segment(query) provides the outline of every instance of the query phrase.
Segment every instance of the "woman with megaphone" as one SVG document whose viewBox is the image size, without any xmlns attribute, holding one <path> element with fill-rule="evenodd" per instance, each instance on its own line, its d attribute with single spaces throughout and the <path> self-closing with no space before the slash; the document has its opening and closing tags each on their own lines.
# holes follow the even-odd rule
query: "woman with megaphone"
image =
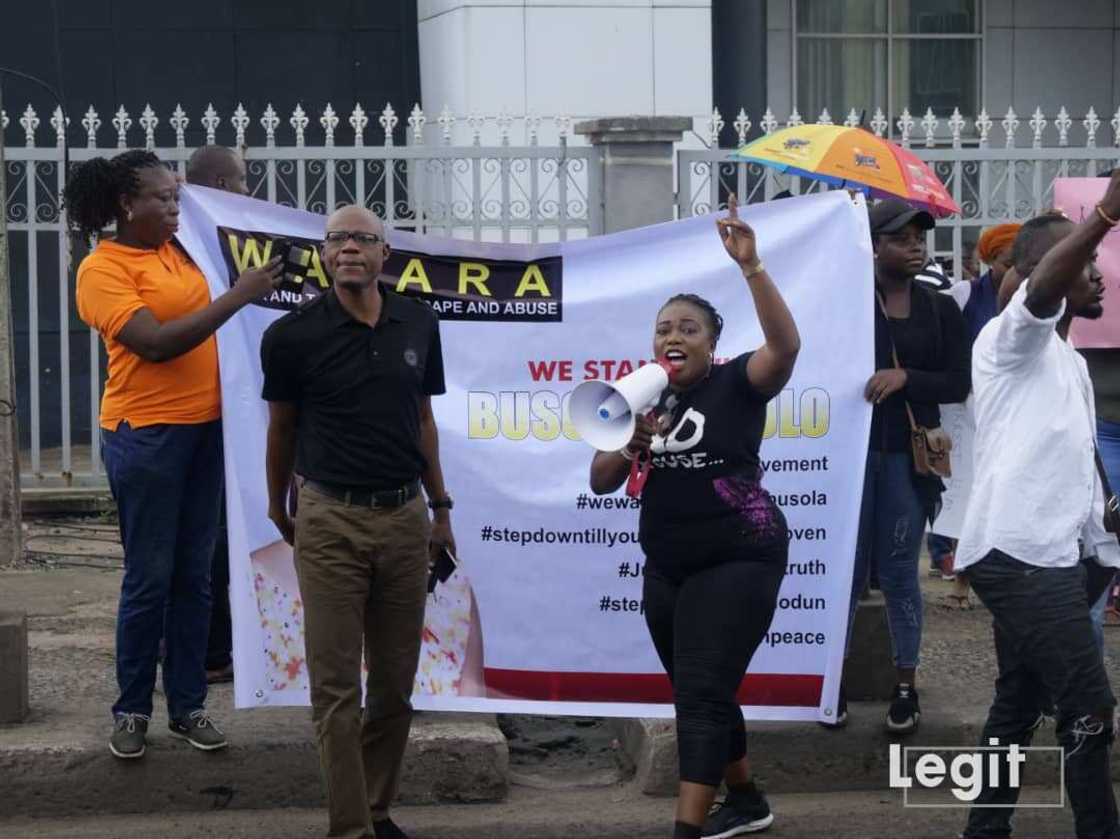
<svg viewBox="0 0 1120 839">
<path fill-rule="evenodd" d="M 724 321 L 709 302 L 694 294 L 675 294 L 660 310 L 655 323 L 654 354 L 670 370 L 669 382 L 650 418 L 640 419 L 629 442 L 620 451 L 595 453 L 589 483 L 596 494 L 615 492 L 627 479 L 634 459 L 649 457 L 652 465 L 642 496 L 640 540 L 646 559 L 643 592 L 646 623 L 672 685 L 677 722 L 680 786 L 673 839 L 729 837 L 765 829 L 774 821 L 768 803 L 751 778 L 743 717 L 736 696 L 749 663 L 770 626 L 787 563 L 787 528 L 782 512 L 762 487 L 759 453 L 768 403 L 789 380 L 800 348 L 798 329 L 784 301 L 759 258 L 754 230 L 738 217 L 735 195 L 728 197 L 728 215 L 715 223 L 727 254 L 739 265 L 765 337 L 762 346 L 719 365 L 713 359 Z M 720 781 L 727 781 L 728 795 L 718 806 L 711 808 Z"/>
</svg>

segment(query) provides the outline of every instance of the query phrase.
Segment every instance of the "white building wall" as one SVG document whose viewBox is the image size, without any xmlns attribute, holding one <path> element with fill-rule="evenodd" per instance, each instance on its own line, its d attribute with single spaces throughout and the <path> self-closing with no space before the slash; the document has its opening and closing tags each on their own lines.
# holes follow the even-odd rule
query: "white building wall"
<svg viewBox="0 0 1120 839">
<path fill-rule="evenodd" d="M 561 114 L 577 120 L 591 117 L 629 115 L 693 116 L 701 134 L 712 109 L 711 0 L 419 0 L 418 7 L 422 100 L 432 122 L 445 105 L 459 118 L 475 113 L 492 117 L 504 112 L 515 117 L 511 143 L 524 141 L 523 116 L 533 113 L 549 117 Z M 554 142 L 557 129 L 548 119 L 541 124 L 540 142 Z M 469 130 L 461 123 L 456 126 L 456 141 L 469 138 Z"/>
</svg>

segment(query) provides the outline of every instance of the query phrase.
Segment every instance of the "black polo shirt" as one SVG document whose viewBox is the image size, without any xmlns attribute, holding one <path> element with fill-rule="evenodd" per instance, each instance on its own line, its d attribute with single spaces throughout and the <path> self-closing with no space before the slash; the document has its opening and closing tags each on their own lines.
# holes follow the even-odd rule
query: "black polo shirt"
<svg viewBox="0 0 1120 839">
<path fill-rule="evenodd" d="M 261 346 L 264 400 L 295 403 L 298 407 L 296 471 L 307 479 L 377 490 L 395 489 L 418 478 L 427 465 L 420 449 L 419 414 L 423 397 L 446 392 L 437 315 L 424 303 L 381 288 L 383 308 L 374 328 L 353 318 L 340 304 L 333 289 L 276 321 L 265 332 Z"/>
</svg>

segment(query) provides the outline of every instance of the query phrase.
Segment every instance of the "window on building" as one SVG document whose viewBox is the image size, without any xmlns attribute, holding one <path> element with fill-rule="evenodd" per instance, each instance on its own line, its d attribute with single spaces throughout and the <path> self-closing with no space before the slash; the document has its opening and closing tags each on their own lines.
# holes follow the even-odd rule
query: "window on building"
<svg viewBox="0 0 1120 839">
<path fill-rule="evenodd" d="M 868 122 L 876 108 L 882 108 L 890 120 L 892 131 L 897 117 L 905 107 L 919 120 L 929 107 L 939 117 L 948 117 L 956 107 L 967 115 L 975 115 L 979 104 L 982 33 L 978 0 L 793 0 L 795 13 L 795 59 L 797 105 L 803 117 L 810 122 L 826 108 L 839 123 L 852 108 L 866 112 Z"/>
</svg>

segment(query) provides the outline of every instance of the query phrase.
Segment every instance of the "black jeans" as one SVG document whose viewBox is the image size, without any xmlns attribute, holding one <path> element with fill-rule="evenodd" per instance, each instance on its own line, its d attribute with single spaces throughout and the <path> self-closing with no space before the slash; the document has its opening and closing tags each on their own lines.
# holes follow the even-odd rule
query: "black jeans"
<svg viewBox="0 0 1120 839">
<path fill-rule="evenodd" d="M 1055 712 L 1057 738 L 1065 753 L 1065 786 L 1074 815 L 1077 839 L 1117 839 L 1120 835 L 1116 803 L 1110 776 L 1110 746 L 1112 739 L 1114 698 L 1094 635 L 1089 610 L 1111 578 L 1113 569 L 1103 569 L 1092 561 L 1065 568 L 1044 568 L 1024 563 L 995 549 L 967 570 L 967 577 L 978 597 L 992 613 L 998 668 L 995 696 L 980 740 L 983 747 L 996 737 L 1000 745 L 1029 745 L 1044 713 Z M 1012 807 L 994 808 L 990 805 L 1015 805 L 1019 789 L 986 783 L 968 817 L 965 839 L 991 839 L 1011 836 Z"/>
<path fill-rule="evenodd" d="M 746 730 L 736 695 L 754 653 L 770 627 L 787 564 L 788 544 L 783 538 L 781 544 L 743 560 L 739 558 L 711 565 L 679 577 L 664 565 L 647 564 L 643 587 L 645 618 L 656 649 L 673 686 L 681 780 L 718 787 L 727 765 L 746 756 Z"/>
</svg>

